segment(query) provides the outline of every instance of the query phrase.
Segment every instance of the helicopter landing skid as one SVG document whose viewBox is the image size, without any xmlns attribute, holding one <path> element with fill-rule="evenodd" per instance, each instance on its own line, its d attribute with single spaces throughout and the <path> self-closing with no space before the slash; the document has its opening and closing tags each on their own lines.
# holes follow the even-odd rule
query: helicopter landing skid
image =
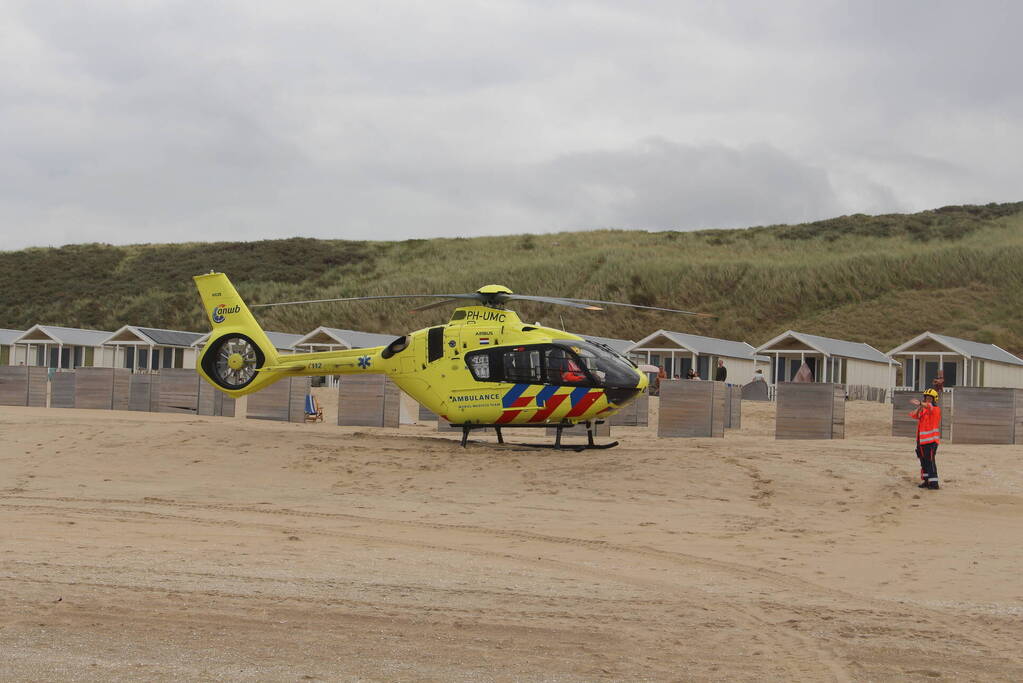
<svg viewBox="0 0 1023 683">
<path fill-rule="evenodd" d="M 591 421 L 585 422 L 587 433 L 587 445 L 567 445 L 563 446 L 561 442 L 563 430 L 574 426 L 574 424 L 555 424 L 556 429 L 555 444 L 515 444 L 533 448 L 551 448 L 557 450 L 572 450 L 578 452 L 591 449 L 608 449 L 620 445 L 618 441 L 605 444 L 596 444 L 594 440 L 594 425 Z M 469 434 L 472 429 L 491 428 L 495 430 L 499 444 L 505 444 L 502 432 L 502 425 L 492 424 L 475 424 L 473 425 L 462 425 L 462 434 L 461 445 L 464 449 L 467 445 Z M 548 424 L 537 424 L 535 425 L 516 425 L 516 427 L 548 427 Z"/>
</svg>

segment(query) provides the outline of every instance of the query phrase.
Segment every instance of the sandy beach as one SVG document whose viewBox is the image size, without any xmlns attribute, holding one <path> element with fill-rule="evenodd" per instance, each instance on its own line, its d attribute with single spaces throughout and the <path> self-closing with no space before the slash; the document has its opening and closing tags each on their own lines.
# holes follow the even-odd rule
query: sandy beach
<svg viewBox="0 0 1023 683">
<path fill-rule="evenodd" d="M 428 680 L 432 681 L 755 680 L 1023 680 L 1023 467 L 1020 447 L 943 445 L 938 453 L 943 490 L 919 491 L 911 441 L 889 437 L 891 406 L 850 402 L 845 440 L 793 442 L 773 439 L 773 404 L 743 404 L 743 427 L 720 439 L 657 440 L 654 428 L 615 428 L 616 449 L 578 453 L 495 445 L 492 436 L 477 435 L 466 449 L 431 424 L 379 430 L 162 414 L 0 407 L 0 680 Z M 509 442 L 539 438 L 512 433 Z"/>
</svg>

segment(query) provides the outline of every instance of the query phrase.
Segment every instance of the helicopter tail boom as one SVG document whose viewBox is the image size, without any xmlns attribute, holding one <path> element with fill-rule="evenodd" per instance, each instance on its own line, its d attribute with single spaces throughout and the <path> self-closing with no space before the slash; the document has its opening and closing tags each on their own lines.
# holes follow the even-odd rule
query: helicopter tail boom
<svg viewBox="0 0 1023 683">
<path fill-rule="evenodd" d="M 210 335 L 197 360 L 197 370 L 207 381 L 231 396 L 239 396 L 254 392 L 287 375 L 270 369 L 279 364 L 279 354 L 225 274 L 211 273 L 193 277 L 212 328 Z"/>
</svg>

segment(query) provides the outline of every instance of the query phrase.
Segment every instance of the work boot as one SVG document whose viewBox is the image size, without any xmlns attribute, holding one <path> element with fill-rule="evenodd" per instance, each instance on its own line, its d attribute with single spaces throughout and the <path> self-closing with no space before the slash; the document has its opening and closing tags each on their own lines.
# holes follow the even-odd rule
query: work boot
<svg viewBox="0 0 1023 683">
<path fill-rule="evenodd" d="M 918 485 L 918 488 L 925 489 L 929 487 L 929 486 L 928 482 L 924 481 Z"/>
<path fill-rule="evenodd" d="M 926 488 L 934 490 L 936 490 L 940 489 L 939 482 L 937 481 L 931 481 L 926 483 Z"/>
</svg>

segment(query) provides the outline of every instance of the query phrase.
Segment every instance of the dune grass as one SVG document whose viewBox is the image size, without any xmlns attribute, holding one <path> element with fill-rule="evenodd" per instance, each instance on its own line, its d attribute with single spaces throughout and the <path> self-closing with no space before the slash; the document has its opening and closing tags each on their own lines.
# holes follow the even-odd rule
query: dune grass
<svg viewBox="0 0 1023 683">
<path fill-rule="evenodd" d="M 190 276 L 212 270 L 226 271 L 249 303 L 377 294 L 465 292 L 495 282 L 522 293 L 602 299 L 709 312 L 718 317 L 709 319 L 616 309 L 593 314 L 544 305 L 516 305 L 523 319 L 609 337 L 636 339 L 662 328 L 760 343 L 787 329 L 867 342 L 884 351 L 926 329 L 993 343 L 1023 354 L 1023 267 L 1023 203 L 943 208 L 914 214 L 874 216 L 857 215 L 798 225 L 687 232 L 657 232 L 614 230 L 537 235 L 374 242 L 294 238 L 259 242 L 116 246 L 93 244 L 0 253 L 1 327 L 24 328 L 38 322 L 112 330 L 126 324 L 206 331 L 208 327 Z M 446 320 L 448 308 L 410 314 L 414 302 L 387 302 L 267 308 L 257 314 L 268 329 L 303 333 L 319 325 L 398 334 Z"/>
</svg>

